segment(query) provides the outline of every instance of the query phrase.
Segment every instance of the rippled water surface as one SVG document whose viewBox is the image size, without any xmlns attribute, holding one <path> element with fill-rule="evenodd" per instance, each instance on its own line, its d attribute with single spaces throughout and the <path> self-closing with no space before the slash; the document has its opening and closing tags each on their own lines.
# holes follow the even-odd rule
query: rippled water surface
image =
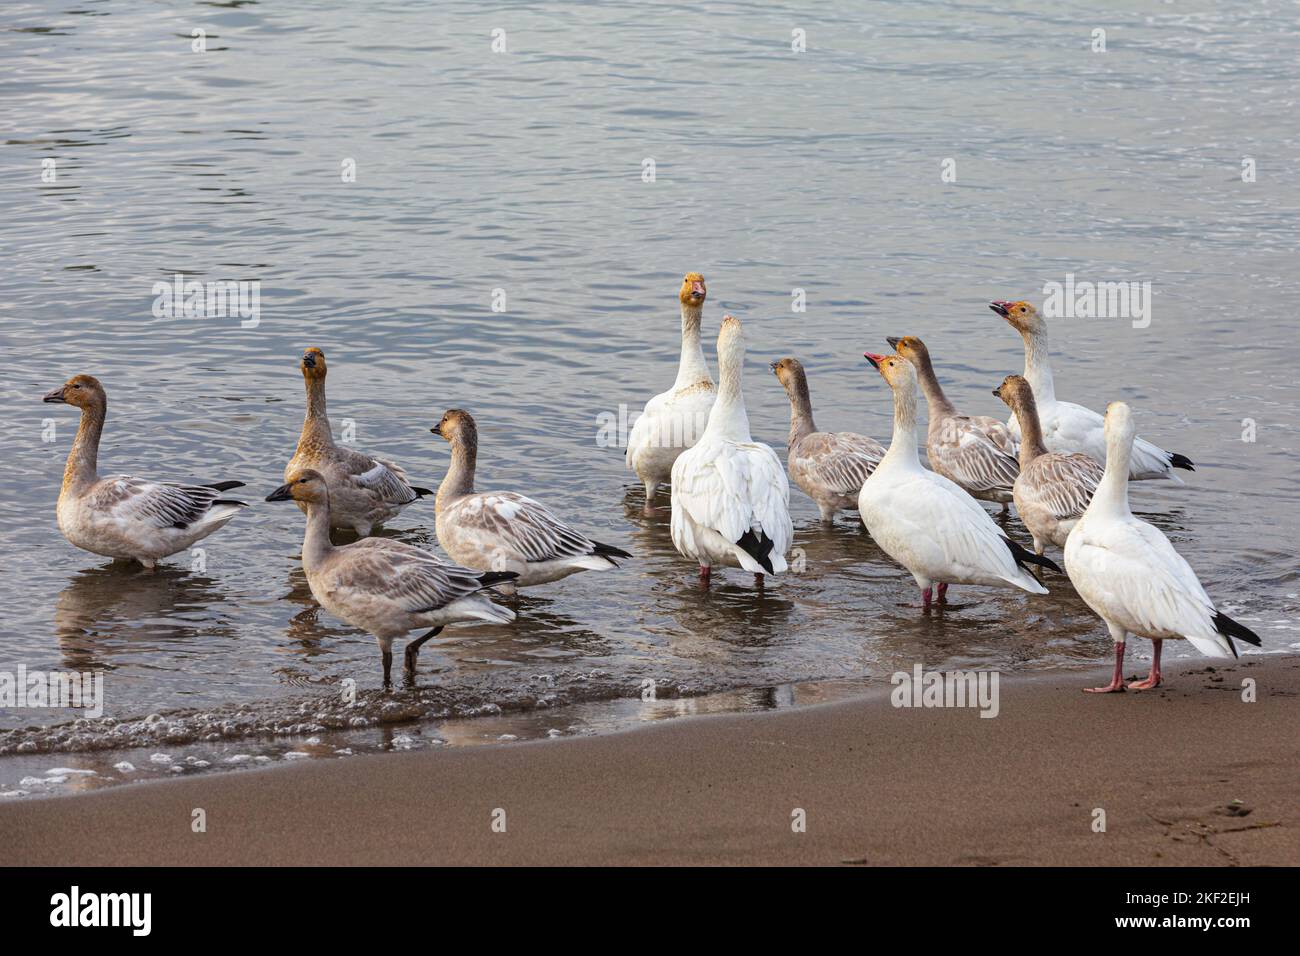
<svg viewBox="0 0 1300 956">
<path fill-rule="evenodd" d="M 1300 15 L 1279 3 L 1154 3 L 1096 16 L 1083 3 L 541 4 L 71 3 L 6 3 L 0 14 L 0 174 L 3 458 L 0 462 L 0 668 L 103 670 L 107 720 L 67 728 L 68 711 L 0 712 L 0 752 L 82 751 L 313 734 L 410 718 L 507 714 L 636 695 L 647 677 L 671 697 L 887 674 L 916 662 L 1023 670 L 1096 663 L 1110 652 L 1105 631 L 1061 578 L 1047 599 L 958 587 L 955 606 L 929 617 L 901 604 L 915 599 L 910 577 L 882 556 L 851 515 L 825 531 L 798 490 L 791 501 L 807 569 L 756 592 L 748 576 L 728 571 L 704 594 L 670 544 L 667 508 L 647 519 L 620 450 L 597 445 L 599 415 L 630 415 L 673 380 L 678 346 L 677 284 L 688 269 L 708 276 L 707 353 L 724 311 L 745 321 L 750 347 L 745 392 L 755 436 L 783 450 L 789 407 L 766 363 L 793 354 L 808 366 L 819 426 L 889 437 L 889 391 L 860 358 L 893 334 L 924 336 L 959 409 L 1005 416 L 991 389 L 1022 365 L 1019 339 L 985 307 L 990 298 L 1039 298 L 1050 279 L 1151 281 L 1153 321 L 1057 319 L 1053 334 L 1058 395 L 1099 408 L 1120 397 L 1134 405 L 1144 435 L 1197 461 L 1185 487 L 1149 482 L 1133 491 L 1134 506 L 1167 531 L 1226 609 L 1258 630 L 1271 651 L 1296 647 L 1296 342 Z M 304 520 L 294 507 L 261 504 L 294 449 L 304 407 L 297 357 L 310 344 L 328 352 L 330 409 L 337 432 L 350 420 L 357 447 L 401 461 L 418 485 L 437 485 L 449 456 L 428 430 L 447 406 L 471 408 L 481 423 L 480 487 L 526 491 L 593 536 L 636 552 L 622 571 L 583 575 L 525 594 L 515 626 L 454 627 L 424 649 L 419 689 L 382 693 L 375 642 L 315 608 L 297 559 Z M 100 470 L 183 480 L 242 479 L 253 507 L 205 543 L 205 571 L 180 554 L 152 574 L 77 551 L 58 535 L 53 508 L 77 416 L 39 397 L 78 371 L 98 375 L 111 395 Z M 261 320 L 155 318 L 152 284 L 174 276 L 260 282 Z M 385 533 L 436 549 L 432 501 L 412 505 Z M 338 688 L 350 676 L 359 683 L 360 705 L 346 709 Z M 807 313 L 791 312 L 792 289 L 806 290 Z M 1090 50 L 1096 27 L 1107 29 L 1107 52 Z M 206 30 L 207 52 L 191 51 L 193 29 Z M 806 32 L 807 52 L 791 52 L 793 29 Z M 1255 160 L 1257 181 L 1242 182 L 1243 158 Z M 956 182 L 940 181 L 943 160 L 955 161 Z M 491 51 L 499 27 L 509 52 Z"/>
</svg>

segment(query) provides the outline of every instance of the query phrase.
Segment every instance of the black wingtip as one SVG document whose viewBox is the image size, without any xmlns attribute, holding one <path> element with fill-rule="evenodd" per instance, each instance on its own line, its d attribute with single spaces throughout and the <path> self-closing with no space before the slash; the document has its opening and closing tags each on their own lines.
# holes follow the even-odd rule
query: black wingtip
<svg viewBox="0 0 1300 956">
<path fill-rule="evenodd" d="M 244 487 L 246 483 L 232 480 L 209 484 L 202 486 L 219 491 L 227 491 L 236 488 Z"/>
<path fill-rule="evenodd" d="M 503 583 L 511 581 L 519 577 L 518 572 L 508 572 L 490 571 L 478 575 L 478 580 L 483 589 Z"/>
<path fill-rule="evenodd" d="M 1170 463 L 1172 467 L 1191 471 L 1195 471 L 1194 463 L 1186 456 L 1176 453 L 1171 453 L 1170 458 Z"/>
<path fill-rule="evenodd" d="M 1234 637 L 1254 646 L 1261 646 L 1261 639 L 1253 631 L 1230 618 L 1221 612 L 1216 611 L 1213 618 L 1213 623 L 1217 631 L 1225 637 L 1235 658 L 1239 656 L 1233 641 Z"/>
<path fill-rule="evenodd" d="M 1063 573 L 1062 569 L 1052 560 L 1042 555 L 1038 555 L 1015 542 L 1009 538 L 1003 538 L 1012 554 L 1017 565 L 1023 568 L 1026 563 L 1040 566 L 1049 569 L 1058 574 Z"/>
<path fill-rule="evenodd" d="M 768 556 L 774 548 L 774 542 L 764 533 L 757 534 L 751 529 L 744 534 L 736 543 L 739 547 L 753 558 L 769 574 L 775 574 L 772 563 Z"/>
<path fill-rule="evenodd" d="M 634 556 L 631 553 L 619 548 L 599 542 L 593 542 L 593 546 L 592 554 L 610 559 L 617 557 L 620 558 L 630 558 Z"/>
<path fill-rule="evenodd" d="M 412 490 L 415 494 L 417 499 L 421 497 L 435 495 L 435 491 L 425 488 L 412 486 Z"/>
</svg>

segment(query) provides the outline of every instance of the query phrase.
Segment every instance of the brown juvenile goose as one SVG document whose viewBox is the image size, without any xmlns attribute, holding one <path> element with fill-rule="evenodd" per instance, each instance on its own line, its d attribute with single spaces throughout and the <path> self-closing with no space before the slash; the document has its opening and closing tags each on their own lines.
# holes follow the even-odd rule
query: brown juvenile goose
<svg viewBox="0 0 1300 956">
<path fill-rule="evenodd" d="M 393 463 L 335 444 L 326 408 L 325 383 L 327 372 L 325 356 L 319 348 L 309 348 L 304 352 L 300 364 L 306 387 L 307 409 L 297 449 L 284 471 L 285 481 L 294 471 L 309 468 L 321 473 L 329 488 L 331 501 L 330 518 L 332 528 L 353 530 L 360 536 L 366 536 L 420 497 L 434 494 L 428 489 L 410 486 L 404 469 Z"/>
<path fill-rule="evenodd" d="M 872 438 L 849 432 L 819 432 L 814 421 L 805 371 L 798 359 L 786 357 L 769 366 L 783 386 L 791 403 L 791 422 L 788 445 L 788 472 L 791 479 L 817 504 L 823 522 L 831 522 L 838 510 L 857 510 L 859 491 L 885 453 L 885 448 Z"/>
<path fill-rule="evenodd" d="M 480 591 L 515 579 L 514 572 L 482 572 L 447 564 L 435 555 L 399 541 L 385 538 L 368 538 L 338 547 L 329 540 L 331 497 L 323 476 L 310 468 L 293 471 L 287 482 L 267 496 L 266 501 L 296 501 L 308 515 L 302 551 L 303 566 L 313 597 L 333 615 L 372 634 L 381 647 L 385 687 L 390 683 L 392 641 L 416 629 L 432 629 L 408 644 L 405 653 L 406 674 L 413 677 L 420 647 L 450 623 L 479 621 L 507 623 L 514 619 L 514 612 L 491 603 Z"/>
<path fill-rule="evenodd" d="M 239 480 L 197 486 L 153 481 L 122 475 L 99 478 L 97 471 L 97 453 L 107 408 L 106 392 L 100 382 L 90 375 L 78 375 L 43 397 L 43 402 L 68 404 L 81 409 L 80 425 L 67 461 L 57 507 L 57 520 L 60 531 L 71 544 L 90 552 L 119 559 L 133 559 L 152 569 L 159 559 L 183 551 L 225 525 L 246 503 L 221 497 L 221 493 L 244 485 Z"/>
<path fill-rule="evenodd" d="M 1063 549 L 1070 531 L 1085 512 L 1103 475 L 1104 467 L 1088 455 L 1081 453 L 1064 454 L 1048 452 L 1045 446 L 1034 394 L 1026 378 L 1010 374 L 993 393 L 1010 407 L 1022 430 L 1019 457 L 1020 471 L 1013 488 L 1014 502 L 1020 519 L 1033 536 L 1035 553 L 1042 555 L 1048 542 Z"/>
<path fill-rule="evenodd" d="M 992 417 L 960 415 L 944 393 L 935 373 L 928 350 L 921 340 L 913 336 L 887 338 L 891 347 L 913 364 L 928 407 L 927 454 L 932 469 L 953 481 L 977 499 L 1001 503 L 1005 512 L 1013 496 L 1013 486 L 1018 472 L 1017 443 L 1005 425 Z"/>
</svg>

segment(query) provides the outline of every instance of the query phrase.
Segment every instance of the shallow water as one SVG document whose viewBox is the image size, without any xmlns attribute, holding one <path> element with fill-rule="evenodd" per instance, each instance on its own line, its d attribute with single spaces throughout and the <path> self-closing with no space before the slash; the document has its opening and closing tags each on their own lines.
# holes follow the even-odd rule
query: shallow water
<svg viewBox="0 0 1300 956">
<path fill-rule="evenodd" d="M 747 576 L 729 571 L 705 594 L 669 541 L 666 508 L 648 520 L 620 449 L 597 446 L 600 415 L 628 416 L 673 380 L 677 349 L 676 287 L 687 269 L 708 276 L 707 338 L 727 311 L 745 321 L 750 350 L 745 393 L 755 436 L 783 449 L 789 407 L 766 363 L 793 354 L 808 366 L 819 426 L 889 437 L 890 395 L 860 356 L 907 332 L 926 338 L 952 398 L 965 412 L 1006 416 L 990 389 L 1022 366 L 1019 340 L 985 305 L 991 298 L 1041 298 L 1045 281 L 1151 281 L 1153 321 L 1058 319 L 1052 328 L 1058 395 L 1096 407 L 1129 400 L 1146 436 L 1197 461 L 1184 486 L 1149 482 L 1133 490 L 1134 507 L 1169 533 L 1226 611 L 1260 631 L 1268 651 L 1296 648 L 1295 455 L 1300 399 L 1295 380 L 1297 102 L 1300 24 L 1292 9 L 1258 4 L 1153 4 L 1097 22 L 1081 5 L 897 3 L 796 6 L 580 4 L 411 12 L 406 5 L 200 4 L 175 8 L 125 2 L 5 6 L 0 22 L 4 280 L 0 564 L 4 568 L 0 668 L 103 670 L 107 720 L 68 728 L 69 711 L 7 709 L 0 714 L 0 753 L 80 751 L 331 733 L 351 722 L 507 714 L 635 696 L 650 677 L 666 698 L 887 674 L 915 663 L 1025 670 L 1099 662 L 1110 652 L 1104 629 L 1061 578 L 1047 599 L 960 587 L 944 614 L 920 615 L 911 582 L 846 515 L 829 531 L 797 489 L 791 499 L 807 569 L 756 592 Z M 450 405 L 472 409 L 481 424 L 480 486 L 529 492 L 593 536 L 637 553 L 624 569 L 527 592 L 514 627 L 454 627 L 423 650 L 419 689 L 383 694 L 374 641 L 315 609 L 296 559 L 304 522 L 294 507 L 262 504 L 295 446 L 304 403 L 296 359 L 308 344 L 326 350 L 335 431 L 352 422 L 357 447 L 401 461 L 418 485 L 436 486 L 448 452 L 427 430 Z M 78 371 L 101 377 L 112 399 L 100 470 L 182 480 L 243 479 L 252 508 L 206 542 L 203 572 L 179 555 L 154 574 L 110 564 L 70 547 L 56 531 L 53 505 L 77 416 L 39 397 Z M 193 279 L 260 281 L 260 320 L 155 318 L 153 284 L 180 272 Z M 386 533 L 434 548 L 432 502 L 413 504 Z M 357 680 L 360 706 L 343 711 L 340 683 Z M 1108 52 L 1089 51 L 1094 27 L 1107 28 Z M 207 52 L 190 51 L 193 28 L 207 29 Z M 1241 181 L 1242 157 L 1256 159 L 1257 182 Z M 807 31 L 807 52 L 790 52 L 793 28 Z M 490 31 L 500 27 L 510 52 L 492 53 Z M 807 312 L 791 313 L 794 288 L 806 290 Z M 344 159 L 356 160 L 356 182 L 340 182 Z M 957 182 L 940 181 L 945 158 L 955 159 Z"/>
</svg>

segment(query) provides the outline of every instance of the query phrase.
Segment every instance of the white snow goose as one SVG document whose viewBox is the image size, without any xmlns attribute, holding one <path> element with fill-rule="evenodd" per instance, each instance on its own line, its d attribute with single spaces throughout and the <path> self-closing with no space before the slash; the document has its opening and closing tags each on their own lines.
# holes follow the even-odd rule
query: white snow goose
<svg viewBox="0 0 1300 956">
<path fill-rule="evenodd" d="M 329 613 L 375 636 L 382 653 L 384 686 L 389 686 L 393 641 L 415 629 L 431 629 L 408 644 L 404 653 L 407 679 L 413 679 L 420 647 L 450 623 L 477 621 L 508 623 L 516 616 L 508 609 L 495 605 L 479 592 L 514 580 L 515 572 L 484 572 L 448 564 L 432 554 L 396 540 L 371 537 L 338 547 L 330 541 L 330 493 L 323 475 L 309 468 L 292 472 L 287 482 L 266 497 L 267 501 L 294 501 L 306 509 L 307 525 L 302 551 L 304 570 L 313 596 Z"/>
<path fill-rule="evenodd" d="M 993 393 L 1010 407 L 1021 427 L 1022 436 L 1019 453 L 1020 471 L 1014 485 L 1014 501 L 1020 519 L 1033 536 L 1035 553 L 1042 554 L 1048 543 L 1063 548 L 1069 532 L 1085 511 L 1103 474 L 1103 466 L 1083 453 L 1064 454 L 1048 452 L 1043 444 L 1041 428 L 1031 387 L 1021 375 L 1009 375 Z"/>
<path fill-rule="evenodd" d="M 43 402 L 73 405 L 81 410 L 79 428 L 67 460 L 56 512 L 58 527 L 69 543 L 92 553 L 118 559 L 135 560 L 152 569 L 158 560 L 187 549 L 225 525 L 246 505 L 240 501 L 224 498 L 221 493 L 243 486 L 241 481 L 223 481 L 208 485 L 188 485 L 148 480 L 121 475 L 99 478 L 97 468 L 97 454 L 107 409 L 106 393 L 100 382 L 90 375 L 77 375 L 44 396 Z"/>
<path fill-rule="evenodd" d="M 1055 395 L 1046 324 L 1034 306 L 1027 302 L 993 301 L 989 307 L 1021 334 L 1024 343 L 1025 363 L 1024 377 L 1033 390 L 1042 427 L 1044 445 L 1049 451 L 1063 453 L 1083 452 L 1102 464 L 1106 460 L 1106 448 L 1102 416 L 1094 411 L 1073 403 L 1058 401 Z M 1168 452 L 1145 440 L 1137 437 L 1132 457 L 1130 479 L 1135 480 L 1167 479 L 1182 484 L 1181 480 L 1173 469 L 1195 470 L 1192 461 L 1184 455 Z M 1007 424 L 1015 436 L 1020 437 L 1020 428 L 1013 414 Z"/>
<path fill-rule="evenodd" d="M 320 472 L 329 487 L 331 501 L 330 518 L 333 528 L 351 530 L 363 538 L 395 516 L 407 505 L 434 492 L 409 485 L 404 469 L 395 464 L 335 443 L 327 412 L 325 388 L 327 366 L 324 354 L 319 348 L 308 348 L 299 363 L 306 387 L 307 409 L 296 452 L 285 467 L 284 478 L 305 467 Z"/>
<path fill-rule="evenodd" d="M 796 358 L 782 358 L 769 366 L 785 389 L 791 405 L 791 422 L 788 445 L 788 476 L 817 504 L 823 523 L 830 523 L 838 510 L 855 510 L 862 485 L 885 453 L 885 448 L 872 438 L 850 432 L 820 432 L 814 421 L 805 370 Z"/>
<path fill-rule="evenodd" d="M 968 416 L 959 414 L 940 386 L 927 347 L 916 336 L 888 337 L 889 345 L 913 364 L 928 408 L 927 456 L 932 469 L 956 483 L 975 498 L 1002 504 L 1004 512 L 1013 496 L 1013 486 L 1019 470 L 1016 458 L 1018 443 L 1002 422 L 987 416 Z"/>
<path fill-rule="evenodd" d="M 1150 676 L 1126 686 L 1136 690 L 1152 689 L 1161 683 L 1160 660 L 1163 640 L 1184 638 L 1206 656 L 1220 657 L 1237 656 L 1234 638 L 1256 646 L 1262 642 L 1255 633 L 1217 610 L 1192 569 L 1160 530 L 1131 514 L 1127 494 L 1136 430 L 1129 407 L 1120 401 L 1109 404 L 1105 420 L 1106 462 L 1104 475 L 1085 513 L 1070 532 L 1064 549 L 1067 572 L 1078 594 L 1105 621 L 1115 645 L 1114 671 L 1110 685 L 1086 690 L 1097 693 L 1125 691 L 1122 672 L 1127 634 L 1150 638 L 1154 644 Z"/>
<path fill-rule="evenodd" d="M 704 276 L 693 271 L 684 277 L 679 293 L 681 317 L 681 350 L 677 376 L 672 388 L 651 398 L 633 425 L 627 444 L 626 465 L 638 475 L 645 487 L 645 511 L 653 511 L 653 500 L 659 485 L 670 480 L 672 467 L 680 453 L 694 444 L 703 430 L 715 397 L 715 388 L 701 346 L 701 317 L 707 291 Z"/>
<path fill-rule="evenodd" d="M 501 586 L 502 593 L 514 594 L 517 588 L 553 582 L 582 571 L 603 571 L 618 567 L 616 559 L 633 557 L 628 551 L 592 540 L 564 523 L 535 499 L 512 492 L 476 492 L 475 487 L 478 441 L 477 423 L 467 411 L 451 408 L 431 430 L 451 445 L 451 463 L 436 496 L 436 532 L 440 545 L 455 560 L 471 568 L 514 572 L 518 579 Z"/>
<path fill-rule="evenodd" d="M 943 601 L 950 583 L 1019 588 L 1037 595 L 1048 592 L 1022 565 L 1034 564 L 1060 571 L 1052 560 L 1033 554 L 1009 539 L 979 503 L 951 479 L 920 466 L 916 437 L 917 374 L 912 362 L 898 353 L 887 356 L 863 353 L 893 390 L 895 412 L 892 441 L 885 456 L 864 484 L 859 497 L 859 514 L 875 542 L 892 558 L 911 572 L 922 594 L 923 606 L 930 608 L 936 583 L 938 600 Z"/>
<path fill-rule="evenodd" d="M 792 543 L 793 527 L 789 512 L 789 484 L 777 455 L 769 446 L 752 440 L 742 390 L 745 344 L 740 321 L 725 315 L 718 338 L 719 393 L 700 441 L 680 455 L 672 468 L 672 496 L 671 537 L 679 553 L 698 562 L 702 581 L 708 582 L 713 565 L 737 566 L 754 574 L 761 585 L 764 575 L 787 571 L 786 555 Z"/>
</svg>

